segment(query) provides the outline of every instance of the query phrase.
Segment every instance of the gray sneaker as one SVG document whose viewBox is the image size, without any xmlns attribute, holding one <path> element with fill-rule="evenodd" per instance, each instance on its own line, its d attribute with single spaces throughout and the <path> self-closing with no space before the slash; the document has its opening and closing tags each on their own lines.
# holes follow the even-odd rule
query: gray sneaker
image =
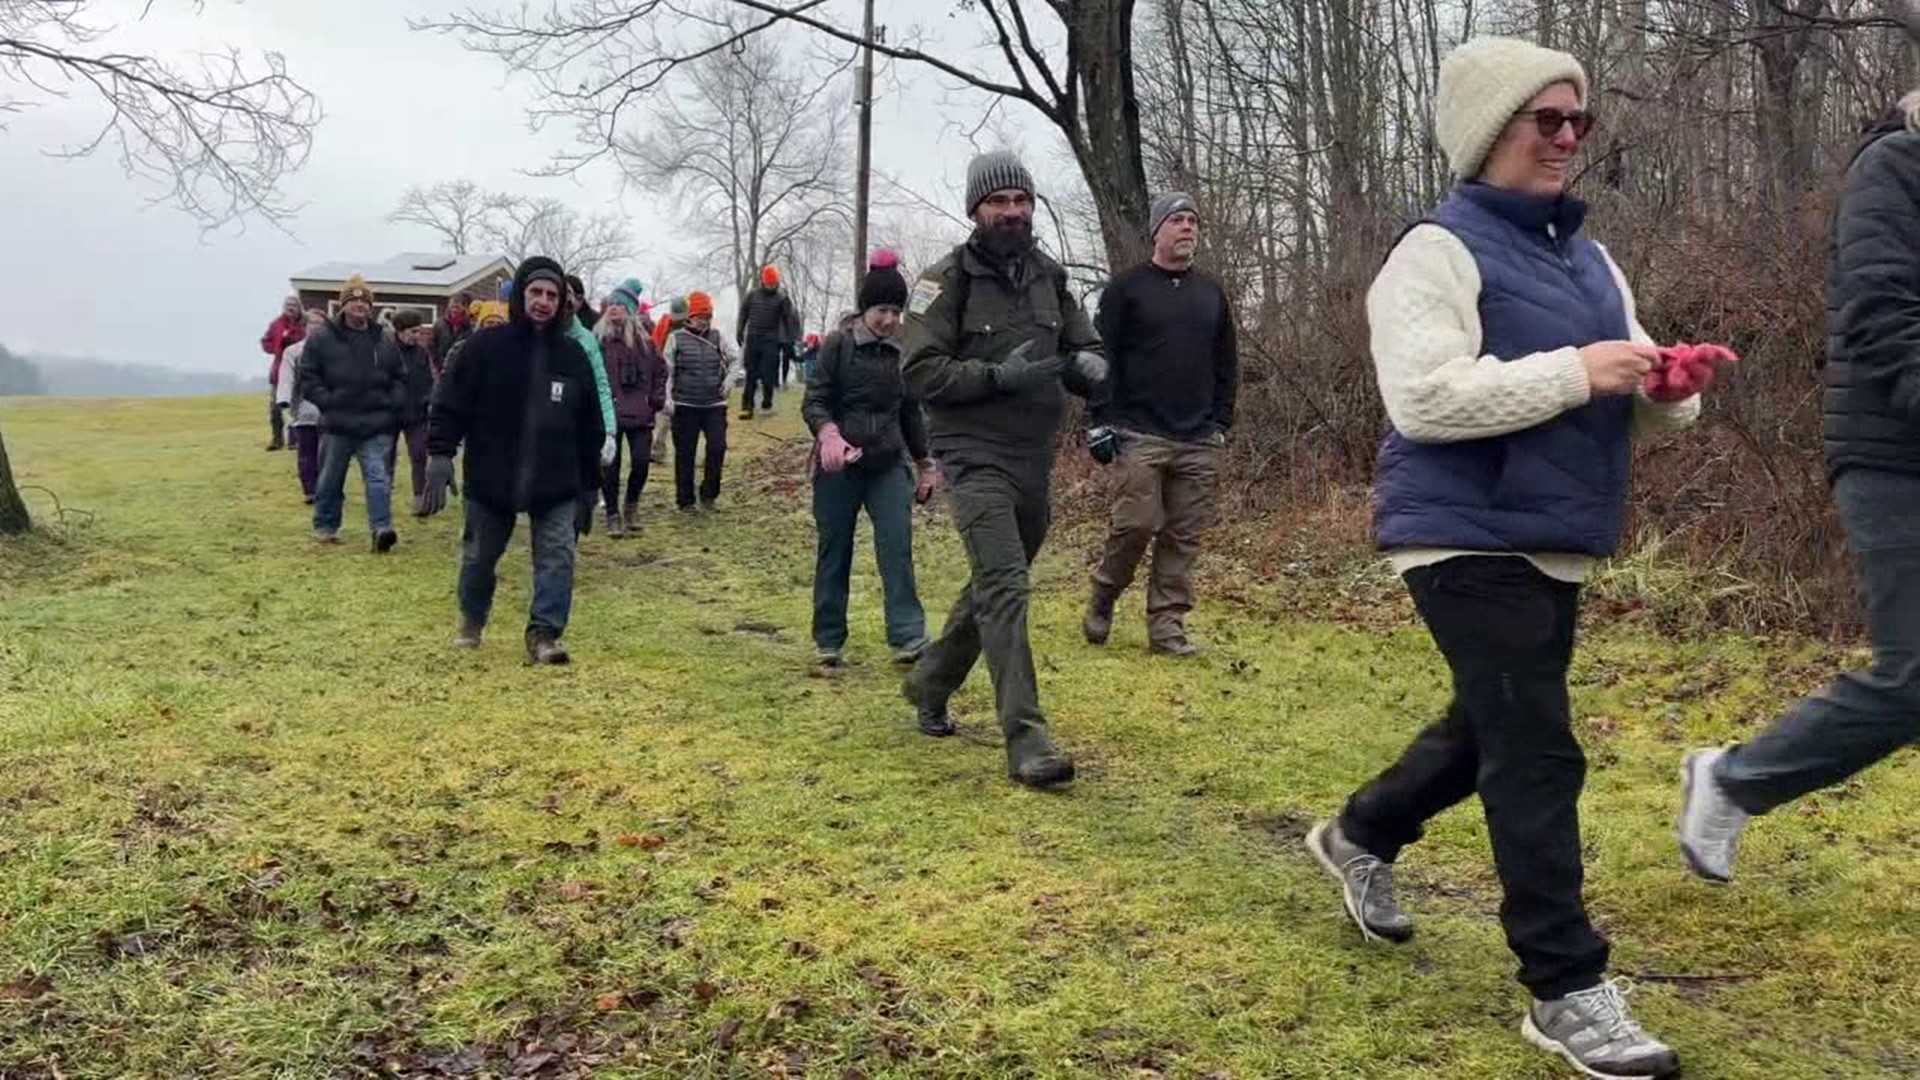
<svg viewBox="0 0 1920 1080">
<path fill-rule="evenodd" d="M 343 542 L 340 537 L 337 530 L 317 529 L 314 534 L 314 540 L 321 544 L 339 544 Z"/>
<path fill-rule="evenodd" d="M 1603 1080 L 1639 1080 L 1675 1076 L 1681 1066 L 1674 1050 L 1647 1034 L 1629 1015 L 1625 998 L 1634 989 L 1628 979 L 1618 978 L 1550 1001 L 1534 1001 L 1521 1025 L 1522 1035 L 1535 1045 L 1563 1058 L 1581 1074 Z"/>
<path fill-rule="evenodd" d="M 1399 907 L 1394 894 L 1393 865 L 1349 842 L 1334 819 L 1317 824 L 1305 839 L 1306 845 L 1327 872 L 1342 885 L 1346 910 L 1367 940 L 1400 943 L 1410 940 L 1415 935 L 1412 920 Z"/>
<path fill-rule="evenodd" d="M 1725 756 L 1726 750 L 1708 749 L 1689 754 L 1681 768 L 1683 798 L 1677 833 L 1682 855 L 1690 869 L 1698 876 L 1717 883 L 1727 883 L 1730 879 L 1739 838 L 1751 817 L 1731 801 L 1714 775 L 1717 765 Z"/>
</svg>

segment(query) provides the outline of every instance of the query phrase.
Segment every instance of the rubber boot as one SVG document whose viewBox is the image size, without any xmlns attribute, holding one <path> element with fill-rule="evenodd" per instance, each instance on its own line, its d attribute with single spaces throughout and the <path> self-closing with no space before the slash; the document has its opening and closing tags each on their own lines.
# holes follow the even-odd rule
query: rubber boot
<svg viewBox="0 0 1920 1080">
<path fill-rule="evenodd" d="M 1070 783 L 1074 779 L 1075 769 L 1070 757 L 1054 745 L 1044 725 L 1027 725 L 1007 739 L 1008 777 L 1018 784 L 1037 789 L 1046 789 Z"/>
</svg>

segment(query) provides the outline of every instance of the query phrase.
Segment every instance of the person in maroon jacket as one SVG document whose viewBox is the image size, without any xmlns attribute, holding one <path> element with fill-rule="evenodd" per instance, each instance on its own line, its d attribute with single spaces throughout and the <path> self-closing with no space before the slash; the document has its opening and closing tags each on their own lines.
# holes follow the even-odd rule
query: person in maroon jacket
<svg viewBox="0 0 1920 1080">
<path fill-rule="evenodd" d="M 630 279 L 608 297 L 595 328 L 608 385 L 614 399 L 616 425 L 613 461 L 604 474 L 602 489 L 608 536 L 619 537 L 638 528 L 638 502 L 649 477 L 655 422 L 666 405 L 667 373 L 665 362 L 642 326 L 638 310 L 639 282 Z M 616 500 L 619 496 L 622 455 L 631 452 L 632 464 L 622 507 L 616 512 Z"/>
<path fill-rule="evenodd" d="M 269 378 L 269 387 L 271 441 L 267 448 L 270 452 L 286 448 L 284 405 L 278 399 L 279 376 L 286 348 L 304 339 L 306 331 L 306 319 L 298 296 L 290 295 L 285 299 L 281 313 L 269 324 L 260 341 L 262 351 L 272 357 Z"/>
</svg>

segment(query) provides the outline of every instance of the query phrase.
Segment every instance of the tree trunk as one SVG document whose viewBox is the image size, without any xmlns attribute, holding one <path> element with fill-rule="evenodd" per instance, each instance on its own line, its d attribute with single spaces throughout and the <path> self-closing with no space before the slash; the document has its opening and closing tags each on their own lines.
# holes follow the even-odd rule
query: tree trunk
<svg viewBox="0 0 1920 1080">
<path fill-rule="evenodd" d="M 12 475 L 4 438 L 0 436 L 0 535 L 25 533 L 30 527 L 31 521 L 26 507 L 20 496 Z"/>
<path fill-rule="evenodd" d="M 1139 108 L 1134 86 L 1131 44 L 1134 0 L 1085 0 L 1069 7 L 1068 46 L 1071 62 L 1078 70 L 1078 90 L 1084 105 L 1082 118 L 1066 117 L 1062 125 L 1081 168 L 1099 215 L 1109 265 L 1115 272 L 1143 260 L 1147 253 L 1146 220 L 1149 198 L 1141 153 Z"/>
</svg>

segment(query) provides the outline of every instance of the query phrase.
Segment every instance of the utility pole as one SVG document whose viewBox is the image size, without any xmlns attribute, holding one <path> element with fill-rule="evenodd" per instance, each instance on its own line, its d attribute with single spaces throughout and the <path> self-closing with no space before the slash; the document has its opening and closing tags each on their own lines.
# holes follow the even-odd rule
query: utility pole
<svg viewBox="0 0 1920 1080">
<path fill-rule="evenodd" d="M 873 44 L 875 39 L 874 0 L 864 0 L 864 14 L 862 56 L 856 72 L 855 89 L 857 113 L 857 166 L 854 235 L 854 292 L 858 290 L 860 280 L 866 268 L 868 227 L 870 204 L 873 62 Z"/>
</svg>

